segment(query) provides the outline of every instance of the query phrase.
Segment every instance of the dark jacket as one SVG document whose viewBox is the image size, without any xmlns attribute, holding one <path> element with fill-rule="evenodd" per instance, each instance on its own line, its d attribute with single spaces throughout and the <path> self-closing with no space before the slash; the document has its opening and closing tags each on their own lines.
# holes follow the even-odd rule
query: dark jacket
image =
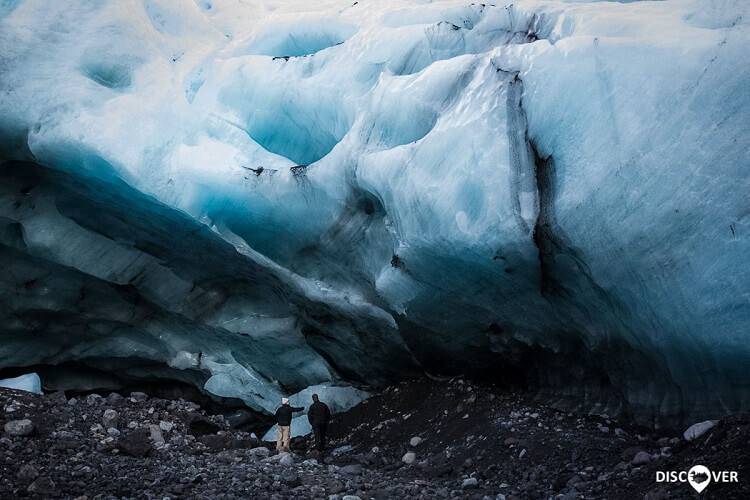
<svg viewBox="0 0 750 500">
<path fill-rule="evenodd" d="M 289 405 L 282 405 L 276 412 L 277 424 L 280 426 L 290 426 L 292 419 L 292 412 L 299 412 L 305 409 L 301 407 L 292 407 Z"/>
<path fill-rule="evenodd" d="M 312 426 L 319 425 L 325 425 L 330 421 L 331 415 L 330 411 L 328 407 L 325 403 L 319 401 L 313 403 L 310 407 L 308 411 L 308 418 L 309 422 Z"/>
</svg>

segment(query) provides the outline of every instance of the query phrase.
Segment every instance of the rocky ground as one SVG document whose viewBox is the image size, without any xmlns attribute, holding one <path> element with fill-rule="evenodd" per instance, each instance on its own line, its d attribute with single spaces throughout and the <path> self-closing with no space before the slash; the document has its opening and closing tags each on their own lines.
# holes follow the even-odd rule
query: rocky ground
<svg viewBox="0 0 750 500">
<path fill-rule="evenodd" d="M 66 399 L 62 392 L 43 396 L 0 388 L 2 436 L 0 440 L 0 498 L 213 498 L 363 498 L 615 498 L 632 499 L 693 498 L 698 496 L 687 483 L 655 483 L 655 473 L 661 470 L 686 470 L 699 462 L 713 470 L 738 470 L 739 483 L 711 483 L 700 497 L 750 499 L 750 419 L 743 417 L 726 418 L 688 442 L 681 433 L 652 433 L 617 422 L 605 416 L 578 416 L 538 406 L 524 391 L 477 384 L 461 379 L 442 381 L 423 379 L 391 387 L 335 418 L 330 427 L 331 450 L 322 457 L 310 451 L 309 438 L 294 438 L 290 453 L 275 454 L 270 443 L 262 443 L 246 432 L 230 429 L 223 417 L 206 415 L 194 402 L 161 400 L 139 393 Z"/>
</svg>

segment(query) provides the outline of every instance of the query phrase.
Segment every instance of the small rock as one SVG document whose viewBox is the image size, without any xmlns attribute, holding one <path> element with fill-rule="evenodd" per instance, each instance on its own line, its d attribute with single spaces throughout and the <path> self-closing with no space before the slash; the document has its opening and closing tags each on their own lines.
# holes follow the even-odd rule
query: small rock
<svg viewBox="0 0 750 500">
<path fill-rule="evenodd" d="M 4 431 L 12 436 L 27 436 L 31 434 L 34 430 L 34 424 L 28 419 L 23 419 L 21 420 L 14 420 L 7 422 L 4 426 Z"/>
<path fill-rule="evenodd" d="M 476 478 L 471 477 L 463 480 L 461 486 L 462 489 L 474 489 L 478 487 L 478 482 Z"/>
<path fill-rule="evenodd" d="M 423 439 L 420 437 L 416 436 L 411 438 L 409 443 L 412 447 L 416 447 L 417 446 L 423 442 Z"/>
<path fill-rule="evenodd" d="M 117 448 L 125 455 L 135 457 L 146 457 L 153 448 L 149 439 L 148 432 L 144 429 L 136 429 L 123 434 L 119 438 Z"/>
<path fill-rule="evenodd" d="M 226 463 L 233 463 L 235 459 L 237 456 L 235 452 L 231 450 L 223 450 L 225 451 L 220 451 L 216 456 L 219 461 Z"/>
<path fill-rule="evenodd" d="M 30 464 L 24 464 L 18 472 L 17 476 L 20 481 L 24 483 L 29 483 L 38 478 L 39 474 L 37 470 Z"/>
<path fill-rule="evenodd" d="M 408 465 L 412 464 L 416 459 L 416 454 L 413 452 L 408 452 L 404 454 L 402 458 L 402 462 Z"/>
<path fill-rule="evenodd" d="M 289 453 L 285 453 L 279 460 L 279 464 L 286 467 L 293 466 L 294 462 L 293 456 Z"/>
<path fill-rule="evenodd" d="M 361 465 L 357 464 L 351 464 L 343 467 L 340 470 L 341 473 L 349 475 L 361 475 L 362 473 L 362 469 Z"/>
<path fill-rule="evenodd" d="M 161 431 L 160 427 L 152 423 L 149 427 L 150 433 L 150 437 L 154 442 L 156 444 L 164 444 L 165 442 L 164 438 Z"/>
<path fill-rule="evenodd" d="M 520 440 L 514 437 L 508 437 L 503 441 L 503 445 L 507 447 L 510 447 L 518 444 Z"/>
<path fill-rule="evenodd" d="M 59 390 L 48 395 L 48 400 L 55 403 L 56 404 L 60 404 L 60 403 L 64 404 L 67 403 L 67 399 L 64 392 Z"/>
<path fill-rule="evenodd" d="M 51 479 L 44 477 L 40 477 L 33 482 L 27 489 L 28 493 L 36 494 L 42 496 L 51 496 L 55 494 L 56 484 Z"/>
<path fill-rule="evenodd" d="M 692 441 L 700 437 L 717 424 L 718 420 L 710 420 L 698 423 L 697 423 L 690 426 L 684 433 L 684 438 L 688 441 Z"/>
<path fill-rule="evenodd" d="M 108 395 L 106 399 L 106 403 L 111 406 L 117 406 L 121 405 L 124 401 L 124 397 L 117 393 L 112 392 Z"/>
<path fill-rule="evenodd" d="M 68 401 L 68 405 L 73 406 L 74 406 L 78 404 L 78 400 L 76 398 L 72 398 Z"/>
<path fill-rule="evenodd" d="M 618 437 L 622 438 L 626 438 L 628 435 L 628 433 L 622 429 L 620 428 L 615 428 L 614 432 Z"/>
<path fill-rule="evenodd" d="M 119 413 L 112 409 L 108 409 L 104 411 L 102 421 L 104 428 L 108 429 L 113 428 L 117 428 L 119 420 Z"/>
<path fill-rule="evenodd" d="M 172 422 L 170 422 L 162 420 L 159 424 L 160 429 L 165 432 L 170 432 L 172 429 L 174 425 Z"/>
<path fill-rule="evenodd" d="M 650 454 L 644 451 L 639 451 L 634 457 L 631 462 L 633 465 L 638 466 L 643 465 L 651 461 L 651 457 Z"/>
<path fill-rule="evenodd" d="M 629 447 L 622 451 L 621 454 L 622 459 L 628 462 L 630 462 L 638 452 L 643 451 L 641 447 L 637 446 L 633 446 L 635 447 Z"/>
<path fill-rule="evenodd" d="M 288 472 L 282 475 L 282 482 L 291 488 L 294 488 L 301 485 L 301 480 L 296 472 Z"/>
<path fill-rule="evenodd" d="M 86 404 L 89 406 L 95 406 L 99 404 L 104 399 L 98 394 L 89 394 L 86 398 Z"/>
<path fill-rule="evenodd" d="M 101 424 L 97 423 L 90 426 L 90 431 L 95 434 L 98 433 L 102 433 L 104 432 L 104 428 Z"/>
<path fill-rule="evenodd" d="M 144 402 L 148 400 L 148 395 L 142 392 L 139 392 L 135 391 L 137 392 L 132 392 L 130 393 L 130 397 L 138 402 Z"/>
<path fill-rule="evenodd" d="M 341 499 L 344 500 L 361 500 L 361 497 L 357 495 L 346 495 Z"/>
<path fill-rule="evenodd" d="M 346 488 L 345 488 L 344 484 L 343 484 L 339 482 L 334 482 L 328 487 L 327 491 L 329 495 L 335 495 L 344 492 Z"/>
<path fill-rule="evenodd" d="M 267 448 L 263 447 L 257 447 L 252 449 L 248 452 L 251 456 L 261 458 L 265 458 L 269 456 L 271 451 Z"/>
<path fill-rule="evenodd" d="M 599 430 L 604 433 L 609 433 L 610 429 L 610 428 L 606 426 L 601 426 Z"/>
</svg>

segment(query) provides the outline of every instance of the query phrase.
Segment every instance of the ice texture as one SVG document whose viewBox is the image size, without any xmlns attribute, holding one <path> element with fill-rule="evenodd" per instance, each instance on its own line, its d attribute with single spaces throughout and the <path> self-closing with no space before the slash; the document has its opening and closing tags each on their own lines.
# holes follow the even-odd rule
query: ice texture
<svg viewBox="0 0 750 500">
<path fill-rule="evenodd" d="M 320 400 L 328 405 L 330 411 L 335 414 L 346 411 L 355 406 L 370 396 L 370 393 L 348 385 L 336 385 L 325 383 L 309 387 L 295 394 L 289 396 L 291 406 L 306 408 L 303 413 L 306 414 L 309 407 L 313 402 L 312 395 L 317 394 Z"/>
<path fill-rule="evenodd" d="M 4 379 L 0 380 L 0 387 L 15 389 L 39 394 L 43 394 L 41 387 L 41 381 L 39 377 L 36 373 L 29 373 L 17 377 Z"/>
<path fill-rule="evenodd" d="M 280 397 L 314 385 L 346 382 L 369 388 L 420 373 L 503 373 L 525 378 L 548 403 L 610 414 L 625 413 L 644 423 L 692 422 L 750 408 L 750 216 L 750 90 L 750 3 L 733 0 L 668 0 L 657 2 L 567 2 L 531 0 L 493 4 L 391 0 L 379 2 L 109 1 L 79 3 L 23 0 L 0 4 L 0 260 L 0 368 L 77 362 L 134 379 L 157 378 L 189 383 L 218 398 L 239 398 L 257 411 L 272 412 Z"/>
</svg>

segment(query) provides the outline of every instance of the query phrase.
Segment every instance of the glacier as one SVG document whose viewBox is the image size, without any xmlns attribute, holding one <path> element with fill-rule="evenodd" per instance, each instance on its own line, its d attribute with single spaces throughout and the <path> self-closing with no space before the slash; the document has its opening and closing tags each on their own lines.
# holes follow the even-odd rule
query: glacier
<svg viewBox="0 0 750 500">
<path fill-rule="evenodd" d="M 274 412 L 280 398 L 323 383 L 367 390 L 424 373 L 500 375 L 521 378 L 551 405 L 630 417 L 645 424 L 673 425 L 750 409 L 750 197 L 750 52 L 750 5 L 740 0 L 680 0 L 620 2 L 529 0 L 492 4 L 450 0 L 361 2 L 129 0 L 79 3 L 17 0 L 0 5 L 0 369 L 28 367 L 42 375 L 59 366 L 58 384 L 163 380 L 190 386 L 219 401 L 239 401 L 261 415 Z"/>
</svg>

